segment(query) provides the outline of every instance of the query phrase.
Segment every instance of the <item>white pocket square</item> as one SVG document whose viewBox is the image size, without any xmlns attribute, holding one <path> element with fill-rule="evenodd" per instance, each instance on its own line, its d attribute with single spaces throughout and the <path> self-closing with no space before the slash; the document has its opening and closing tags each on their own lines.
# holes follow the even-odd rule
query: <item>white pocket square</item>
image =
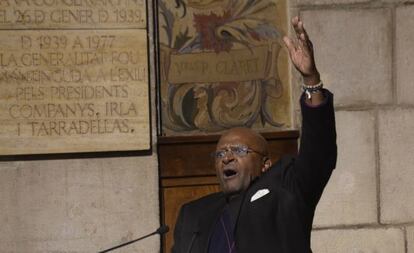
<svg viewBox="0 0 414 253">
<path fill-rule="evenodd" d="M 264 196 L 270 192 L 269 189 L 265 188 L 267 189 L 261 189 L 259 190 L 251 197 L 250 202 L 252 202 Z"/>
</svg>

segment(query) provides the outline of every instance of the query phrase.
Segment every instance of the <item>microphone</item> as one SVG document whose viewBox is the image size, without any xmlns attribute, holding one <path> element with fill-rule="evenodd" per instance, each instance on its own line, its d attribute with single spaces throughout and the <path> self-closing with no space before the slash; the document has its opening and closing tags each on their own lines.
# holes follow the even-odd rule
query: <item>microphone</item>
<svg viewBox="0 0 414 253">
<path fill-rule="evenodd" d="M 159 234 L 162 235 L 168 232 L 169 230 L 169 226 L 165 225 L 162 225 L 162 226 L 158 228 L 158 229 L 154 232 Z"/>
<path fill-rule="evenodd" d="M 119 245 L 113 247 L 102 251 L 97 252 L 100 253 L 105 253 L 111 251 L 115 249 L 120 248 L 133 243 L 141 240 L 156 234 L 162 235 L 168 232 L 169 231 L 169 227 L 166 225 L 162 225 L 155 231 L 151 233 L 136 239 Z"/>
</svg>

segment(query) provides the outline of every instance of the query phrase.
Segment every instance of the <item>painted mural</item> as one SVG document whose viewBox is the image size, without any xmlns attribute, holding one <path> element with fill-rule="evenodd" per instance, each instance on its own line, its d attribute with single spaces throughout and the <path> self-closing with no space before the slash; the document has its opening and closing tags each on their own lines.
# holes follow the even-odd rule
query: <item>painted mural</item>
<svg viewBox="0 0 414 253">
<path fill-rule="evenodd" d="M 283 47 L 282 36 L 287 30 L 286 1 L 255 0 L 158 0 L 160 55 L 160 86 L 162 114 L 162 130 L 164 135 L 179 135 L 196 132 L 215 133 L 231 127 L 246 126 L 261 130 L 266 129 L 272 130 L 289 128 L 291 120 L 290 105 L 290 94 L 288 82 L 288 56 Z"/>
</svg>

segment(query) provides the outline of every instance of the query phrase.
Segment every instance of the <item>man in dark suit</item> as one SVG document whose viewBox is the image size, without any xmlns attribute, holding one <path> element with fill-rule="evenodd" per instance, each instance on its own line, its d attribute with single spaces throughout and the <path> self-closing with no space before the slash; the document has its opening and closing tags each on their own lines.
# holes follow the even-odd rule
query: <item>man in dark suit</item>
<svg viewBox="0 0 414 253">
<path fill-rule="evenodd" d="M 272 166 L 268 153 L 267 143 L 262 136 L 247 128 L 234 128 L 223 134 L 218 143 L 215 154 L 215 165 L 222 192 L 209 195 L 186 204 L 181 208 L 174 234 L 172 253 L 311 253 L 310 238 L 314 212 L 323 190 L 336 164 L 336 136 L 332 93 L 323 88 L 315 65 L 312 45 L 300 19 L 296 17 L 291 21 L 298 38 L 294 40 L 284 36 L 284 41 L 289 52 L 292 63 L 302 75 L 304 82 L 304 93 L 301 98 L 302 118 L 302 126 L 300 148 L 297 157 L 285 157 Z"/>
</svg>

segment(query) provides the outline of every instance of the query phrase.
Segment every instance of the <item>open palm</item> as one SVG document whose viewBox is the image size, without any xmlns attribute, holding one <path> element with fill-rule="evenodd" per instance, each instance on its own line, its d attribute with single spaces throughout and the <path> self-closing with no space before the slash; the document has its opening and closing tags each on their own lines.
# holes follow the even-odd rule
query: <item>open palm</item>
<svg viewBox="0 0 414 253">
<path fill-rule="evenodd" d="M 286 46 L 289 52 L 290 58 L 293 64 L 298 71 L 302 74 L 305 84 L 310 85 L 314 85 L 318 83 L 320 78 L 319 73 L 316 67 L 314 57 L 312 42 L 310 41 L 302 22 L 299 17 L 294 17 L 292 20 L 292 24 L 294 28 L 296 35 L 297 39 L 293 39 L 286 36 L 283 39 Z"/>
</svg>

